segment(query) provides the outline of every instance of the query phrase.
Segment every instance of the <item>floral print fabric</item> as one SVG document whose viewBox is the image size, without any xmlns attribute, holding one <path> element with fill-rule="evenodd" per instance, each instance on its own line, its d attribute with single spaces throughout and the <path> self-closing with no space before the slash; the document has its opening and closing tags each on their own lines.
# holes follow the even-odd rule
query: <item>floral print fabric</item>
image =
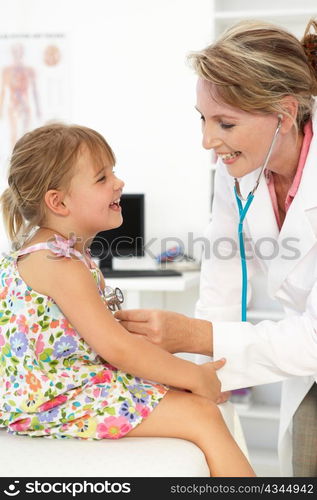
<svg viewBox="0 0 317 500">
<path fill-rule="evenodd" d="M 53 438 L 114 439 L 122 437 L 148 416 L 168 390 L 168 387 L 138 378 L 117 369 L 98 356 L 72 326 L 52 298 L 36 292 L 24 282 L 18 271 L 17 260 L 20 253 L 18 251 L 4 256 L 0 263 L 0 427 L 6 427 L 10 433 Z M 100 294 L 106 304 L 98 269 L 93 267 L 92 272 Z"/>
</svg>

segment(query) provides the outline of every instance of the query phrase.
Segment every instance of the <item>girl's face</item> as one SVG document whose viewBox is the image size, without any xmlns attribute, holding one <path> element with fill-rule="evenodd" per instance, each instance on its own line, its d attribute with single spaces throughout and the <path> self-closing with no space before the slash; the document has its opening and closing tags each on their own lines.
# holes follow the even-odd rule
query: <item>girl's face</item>
<svg viewBox="0 0 317 500">
<path fill-rule="evenodd" d="M 64 201 L 70 213 L 74 227 L 79 233 L 92 235 L 104 230 L 113 229 L 120 226 L 123 221 L 119 202 L 124 184 L 124 182 L 117 178 L 114 173 L 113 166 L 105 156 L 104 165 L 98 169 L 87 147 L 83 146 L 79 154 L 76 166 L 76 173 L 72 179 L 70 189 Z"/>
<path fill-rule="evenodd" d="M 270 146 L 278 123 L 277 116 L 270 114 L 249 113 L 222 103 L 216 97 L 215 85 L 199 77 L 197 84 L 197 109 L 201 115 L 202 122 L 203 144 L 204 149 L 213 149 L 216 154 L 226 166 L 229 174 L 234 177 L 241 177 L 253 171 L 262 166 Z M 270 168 L 277 162 L 280 137 L 278 137 L 270 160 Z"/>
</svg>

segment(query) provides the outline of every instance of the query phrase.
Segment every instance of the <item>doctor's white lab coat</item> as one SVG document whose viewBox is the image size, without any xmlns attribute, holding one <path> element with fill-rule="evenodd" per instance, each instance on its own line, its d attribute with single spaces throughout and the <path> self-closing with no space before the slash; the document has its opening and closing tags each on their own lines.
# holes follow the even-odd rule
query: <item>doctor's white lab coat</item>
<svg viewBox="0 0 317 500">
<path fill-rule="evenodd" d="M 297 408 L 317 378 L 317 113 L 314 115 L 312 140 L 298 191 L 288 211 L 280 233 L 278 228 L 266 181 L 263 175 L 244 223 L 244 233 L 249 242 L 246 246 L 248 277 L 257 272 L 265 272 L 269 296 L 281 304 L 285 313 L 284 319 L 277 321 L 264 320 L 255 325 L 248 322 L 241 322 L 241 267 L 237 234 L 238 222 L 238 212 L 233 190 L 234 181 L 221 161 L 217 166 L 214 198 L 211 223 L 205 235 L 210 245 L 206 246 L 201 272 L 200 297 L 196 306 L 196 318 L 211 320 L 213 327 L 214 360 L 225 356 L 227 361 L 224 367 L 217 373 L 222 384 L 222 391 L 276 382 L 283 380 L 279 440 L 279 453 L 282 476 L 292 476 L 292 418 Z M 254 186 L 259 170 L 249 174 L 240 180 L 241 193 L 246 196 Z"/>
</svg>

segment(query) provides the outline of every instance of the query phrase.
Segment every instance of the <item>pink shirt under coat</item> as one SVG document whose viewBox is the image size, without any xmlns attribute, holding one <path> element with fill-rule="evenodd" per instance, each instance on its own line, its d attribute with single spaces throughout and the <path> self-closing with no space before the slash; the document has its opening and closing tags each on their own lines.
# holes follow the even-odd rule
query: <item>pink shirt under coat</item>
<svg viewBox="0 0 317 500">
<path fill-rule="evenodd" d="M 299 187 L 303 171 L 308 153 L 310 145 L 313 135 L 312 126 L 312 122 L 310 121 L 305 124 L 304 129 L 304 135 L 298 165 L 294 179 L 292 184 L 287 194 L 285 202 L 285 212 L 287 212 L 296 194 Z M 282 224 L 280 220 L 277 199 L 274 184 L 274 177 L 269 169 L 265 169 L 265 175 L 274 211 L 279 229 L 281 229 Z"/>
</svg>

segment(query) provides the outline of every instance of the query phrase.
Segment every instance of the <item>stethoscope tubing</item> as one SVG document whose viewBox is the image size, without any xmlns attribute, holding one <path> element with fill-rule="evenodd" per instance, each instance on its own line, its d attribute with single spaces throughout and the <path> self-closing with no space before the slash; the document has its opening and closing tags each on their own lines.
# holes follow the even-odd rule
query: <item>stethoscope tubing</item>
<svg viewBox="0 0 317 500">
<path fill-rule="evenodd" d="M 246 261 L 244 240 L 243 233 L 243 222 L 249 208 L 254 198 L 254 195 L 251 191 L 249 194 L 245 205 L 243 208 L 242 202 L 238 195 L 235 186 L 234 191 L 238 206 L 239 212 L 238 236 L 239 240 L 240 257 L 241 261 L 242 281 L 241 314 L 241 321 L 247 321 L 247 285 L 248 281 L 247 274 L 247 265 Z"/>
<path fill-rule="evenodd" d="M 266 167 L 268 163 L 272 153 L 276 139 L 280 129 L 282 121 L 281 115 L 278 115 L 278 124 L 269 149 L 262 167 L 254 187 L 249 193 L 246 199 L 242 198 L 238 179 L 234 177 L 234 192 L 238 207 L 239 214 L 238 233 L 239 245 L 241 264 L 242 279 L 241 302 L 241 322 L 247 322 L 247 286 L 248 282 L 247 269 L 244 240 L 243 231 L 243 223 L 250 206 L 254 198 L 254 194 L 258 187 L 262 173 Z M 242 201 L 247 201 L 243 207 Z"/>
</svg>

